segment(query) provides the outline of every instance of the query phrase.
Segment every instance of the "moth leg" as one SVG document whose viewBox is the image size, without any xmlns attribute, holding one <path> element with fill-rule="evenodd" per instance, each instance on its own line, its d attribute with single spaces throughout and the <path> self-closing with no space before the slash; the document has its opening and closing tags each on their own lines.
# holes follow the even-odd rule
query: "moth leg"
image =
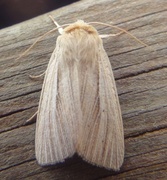
<svg viewBox="0 0 167 180">
<path fill-rule="evenodd" d="M 50 18 L 56 26 L 57 27 L 60 34 L 63 34 L 64 29 L 57 23 L 51 15 L 49 15 Z"/>
<path fill-rule="evenodd" d="M 36 122 L 37 115 L 38 111 L 36 111 L 35 114 L 34 114 L 27 120 L 26 121 L 25 125 L 34 123 L 35 122 Z"/>
<path fill-rule="evenodd" d="M 124 32 L 121 31 L 121 32 L 114 34 L 106 34 L 98 35 L 102 38 L 105 38 L 118 36 L 124 33 Z"/>
<path fill-rule="evenodd" d="M 36 76 L 32 75 L 30 75 L 28 76 L 32 79 L 37 79 L 45 75 L 46 71 L 45 72 Z"/>
</svg>

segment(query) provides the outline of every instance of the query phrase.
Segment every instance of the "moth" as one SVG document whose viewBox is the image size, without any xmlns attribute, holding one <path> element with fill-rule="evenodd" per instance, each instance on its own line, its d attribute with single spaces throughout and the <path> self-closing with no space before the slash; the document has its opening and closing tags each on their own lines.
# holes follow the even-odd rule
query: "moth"
<svg viewBox="0 0 167 180">
<path fill-rule="evenodd" d="M 124 156 L 124 135 L 122 118 L 118 95 L 111 65 L 108 56 L 104 49 L 101 37 L 93 26 L 81 20 L 67 26 L 61 30 L 56 42 L 56 47 L 51 56 L 45 75 L 38 109 L 35 139 L 35 152 L 37 160 L 40 166 L 50 165 L 65 161 L 65 159 L 72 156 L 76 153 L 89 163 L 109 169 L 119 170 L 123 162 Z"/>
</svg>

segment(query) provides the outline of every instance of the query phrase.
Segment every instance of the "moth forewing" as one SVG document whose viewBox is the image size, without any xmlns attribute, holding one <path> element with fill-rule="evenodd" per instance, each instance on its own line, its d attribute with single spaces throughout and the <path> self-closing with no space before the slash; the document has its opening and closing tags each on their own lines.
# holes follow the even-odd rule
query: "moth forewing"
<svg viewBox="0 0 167 180">
<path fill-rule="evenodd" d="M 119 169 L 123 162 L 124 154 L 124 142 L 123 127 L 120 106 L 114 78 L 110 63 L 106 53 L 103 47 L 102 41 L 95 28 L 81 21 L 79 21 L 66 27 L 61 35 L 57 38 L 56 48 L 53 53 L 48 66 L 45 77 L 40 99 L 37 120 L 35 144 L 37 161 L 42 165 L 55 164 L 63 161 L 68 157 L 72 156 L 75 152 L 77 153 L 90 163 L 110 169 L 119 170 Z"/>
</svg>

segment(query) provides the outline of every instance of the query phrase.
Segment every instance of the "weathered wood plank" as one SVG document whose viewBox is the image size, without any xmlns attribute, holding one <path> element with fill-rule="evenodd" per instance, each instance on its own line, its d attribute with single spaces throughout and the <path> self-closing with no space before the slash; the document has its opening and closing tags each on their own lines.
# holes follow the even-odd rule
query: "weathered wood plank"
<svg viewBox="0 0 167 180">
<path fill-rule="evenodd" d="M 34 144 L 35 124 L 25 125 L 25 120 L 35 113 L 37 109 L 42 84 L 42 80 L 36 81 L 29 79 L 29 74 L 37 75 L 45 71 L 52 51 L 53 51 L 58 33 L 53 33 L 49 35 L 41 41 L 23 58 L 16 60 L 18 56 L 34 42 L 38 37 L 54 27 L 47 14 L 38 17 L 20 24 L 4 29 L 0 31 L 0 118 L 0 179 L 99 179 L 165 179 L 167 175 L 167 77 L 167 18 L 167 4 L 166 0 L 142 0 L 138 1 L 132 0 L 121 0 L 117 1 L 111 0 L 84 0 L 63 8 L 50 12 L 60 24 L 73 22 L 77 19 L 83 19 L 88 22 L 93 21 L 98 21 L 110 23 L 111 21 L 115 24 L 128 30 L 149 45 L 150 48 L 143 47 L 125 34 L 104 40 L 104 45 L 111 62 L 116 80 L 122 110 L 125 132 L 125 160 L 120 172 L 114 172 L 93 166 L 85 162 L 79 157 L 75 156 L 64 163 L 55 166 L 43 168 L 36 164 L 34 149 Z M 117 32 L 109 28 L 103 27 L 98 25 L 96 27 L 100 33 L 106 33 Z M 151 50 L 156 48 L 156 51 Z"/>
</svg>

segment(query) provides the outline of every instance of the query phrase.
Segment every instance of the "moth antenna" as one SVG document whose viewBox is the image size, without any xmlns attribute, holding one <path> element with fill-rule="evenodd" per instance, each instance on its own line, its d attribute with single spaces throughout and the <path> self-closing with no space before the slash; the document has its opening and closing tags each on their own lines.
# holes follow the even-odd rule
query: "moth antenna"
<svg viewBox="0 0 167 180">
<path fill-rule="evenodd" d="M 55 21 L 51 15 L 49 16 L 54 23 L 57 27 L 47 32 L 38 38 L 30 47 L 19 56 L 16 60 L 17 60 L 24 56 L 33 48 L 35 44 L 49 34 L 57 30 L 58 30 L 60 34 L 62 34 L 64 30 L 63 30 L 62 26 L 63 27 L 70 25 L 71 24 L 65 24 L 61 26 Z"/>
<path fill-rule="evenodd" d="M 132 37 L 134 39 L 141 44 L 147 47 L 149 47 L 149 45 L 148 45 L 136 37 L 132 34 L 126 30 L 114 25 L 109 24 L 100 22 L 89 22 L 89 24 L 98 24 L 107 26 L 112 27 L 116 29 L 120 30 Z"/>
<path fill-rule="evenodd" d="M 60 34 L 63 34 L 64 28 L 63 30 L 62 26 L 59 25 L 50 14 L 49 16 L 50 18 L 57 27 Z"/>
<path fill-rule="evenodd" d="M 52 32 L 56 31 L 58 28 L 55 28 L 47 32 L 38 38 L 37 39 L 32 45 L 19 56 L 16 60 L 17 60 L 23 57 L 24 56 L 34 47 L 36 43 L 42 39 L 47 35 Z"/>
</svg>

